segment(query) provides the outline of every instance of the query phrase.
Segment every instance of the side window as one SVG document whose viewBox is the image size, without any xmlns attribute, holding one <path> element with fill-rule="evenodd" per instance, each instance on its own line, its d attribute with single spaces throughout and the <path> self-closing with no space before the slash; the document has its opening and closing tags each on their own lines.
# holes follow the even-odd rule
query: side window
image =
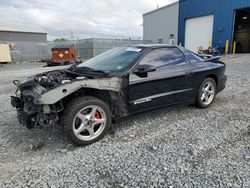
<svg viewBox="0 0 250 188">
<path fill-rule="evenodd" d="M 141 60 L 140 64 L 151 64 L 155 66 L 156 67 L 167 66 L 165 65 L 172 66 L 185 62 L 186 62 L 185 57 L 178 48 L 160 48 L 160 49 L 156 49 L 152 51 Z"/>
<path fill-rule="evenodd" d="M 190 63 L 195 63 L 199 62 L 204 61 L 202 58 L 190 51 L 189 50 L 188 55 Z"/>
</svg>

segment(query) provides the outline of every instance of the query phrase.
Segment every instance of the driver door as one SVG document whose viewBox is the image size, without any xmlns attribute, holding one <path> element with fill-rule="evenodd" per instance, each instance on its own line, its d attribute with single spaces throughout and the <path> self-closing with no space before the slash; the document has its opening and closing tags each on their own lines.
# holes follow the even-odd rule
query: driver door
<svg viewBox="0 0 250 188">
<path fill-rule="evenodd" d="M 131 113 L 141 111 L 148 109 L 172 104 L 191 99 L 193 96 L 193 90 L 191 82 L 192 76 L 192 67 L 193 65 L 186 62 L 186 59 L 182 52 L 176 47 L 170 47 L 164 48 L 154 49 L 141 60 L 138 65 L 134 72 L 130 74 L 129 81 L 129 99 L 130 109 Z M 152 69 L 148 72 L 147 72 L 142 76 L 135 71 L 144 65 L 150 65 L 155 67 L 155 69 Z"/>
</svg>

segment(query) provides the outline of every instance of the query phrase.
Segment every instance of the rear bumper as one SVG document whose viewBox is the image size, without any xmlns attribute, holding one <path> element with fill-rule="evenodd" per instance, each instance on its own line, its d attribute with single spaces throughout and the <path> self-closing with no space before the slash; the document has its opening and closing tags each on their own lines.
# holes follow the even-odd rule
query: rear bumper
<svg viewBox="0 0 250 188">
<path fill-rule="evenodd" d="M 221 92 L 226 86 L 227 77 L 225 74 L 219 81 L 218 79 L 217 93 Z"/>
</svg>

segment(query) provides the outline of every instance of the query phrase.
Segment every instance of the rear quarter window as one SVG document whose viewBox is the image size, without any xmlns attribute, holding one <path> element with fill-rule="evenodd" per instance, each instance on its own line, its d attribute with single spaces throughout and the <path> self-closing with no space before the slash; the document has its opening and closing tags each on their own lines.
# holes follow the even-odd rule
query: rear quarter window
<svg viewBox="0 0 250 188">
<path fill-rule="evenodd" d="M 196 54 L 190 51 L 189 50 L 187 54 L 188 56 L 189 62 L 191 63 L 195 63 L 204 61 L 204 59 L 203 59 Z"/>
</svg>

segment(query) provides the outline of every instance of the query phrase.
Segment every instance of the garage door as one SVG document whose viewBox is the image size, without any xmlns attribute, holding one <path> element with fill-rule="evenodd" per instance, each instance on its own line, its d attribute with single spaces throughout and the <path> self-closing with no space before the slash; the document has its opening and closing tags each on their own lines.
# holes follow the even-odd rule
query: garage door
<svg viewBox="0 0 250 188">
<path fill-rule="evenodd" d="M 199 47 L 202 46 L 205 50 L 206 48 L 207 50 L 209 41 L 212 41 L 213 29 L 213 24 L 214 18 L 213 14 L 208 16 L 199 17 L 195 18 L 187 19 L 185 25 L 185 46 L 186 48 L 195 52 L 197 52 Z"/>
</svg>

